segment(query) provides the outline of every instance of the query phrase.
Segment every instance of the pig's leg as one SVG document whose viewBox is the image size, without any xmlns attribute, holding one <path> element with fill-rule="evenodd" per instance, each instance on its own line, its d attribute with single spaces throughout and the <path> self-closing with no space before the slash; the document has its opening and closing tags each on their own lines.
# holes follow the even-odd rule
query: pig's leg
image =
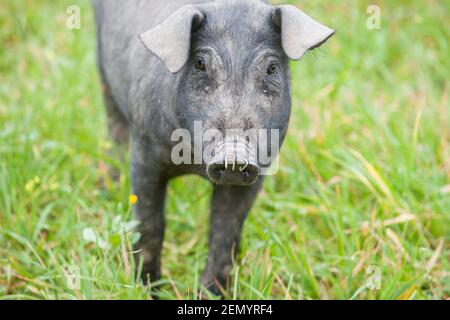
<svg viewBox="0 0 450 320">
<path fill-rule="evenodd" d="M 153 282 L 159 279 L 161 275 L 161 254 L 164 235 L 165 224 L 164 217 L 164 205 L 166 192 L 167 180 L 160 174 L 165 171 L 157 165 L 155 160 L 157 155 L 147 148 L 145 150 L 140 143 L 132 142 L 132 155 L 131 164 L 133 192 L 139 198 L 134 208 L 134 216 L 140 223 L 136 230 L 142 235 L 134 248 L 136 252 L 135 259 L 137 268 L 141 257 L 143 258 L 143 264 L 141 276 L 144 283 L 147 284 L 149 280 Z"/>
<path fill-rule="evenodd" d="M 256 184 L 249 186 L 215 186 L 212 201 L 212 209 L 210 226 L 209 245 L 209 253 L 206 268 L 201 279 L 202 285 L 215 294 L 221 294 L 221 289 L 226 289 L 228 285 L 229 275 L 232 268 L 232 262 L 238 250 L 240 238 L 244 222 L 262 186 L 262 176 Z"/>
</svg>

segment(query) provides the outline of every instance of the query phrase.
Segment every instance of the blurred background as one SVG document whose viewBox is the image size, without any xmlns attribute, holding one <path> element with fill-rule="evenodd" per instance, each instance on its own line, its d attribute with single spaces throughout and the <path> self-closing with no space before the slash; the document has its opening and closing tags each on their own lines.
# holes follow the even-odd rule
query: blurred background
<svg viewBox="0 0 450 320">
<path fill-rule="evenodd" d="M 228 299 L 450 299 L 450 134 L 449 79 L 450 61 L 448 17 L 450 2 L 433 0 L 359 1 L 290 1 L 320 22 L 337 30 L 337 34 L 325 45 L 292 65 L 293 91 L 293 115 L 287 140 L 281 151 L 281 171 L 269 178 L 246 224 L 239 262 L 233 270 L 233 284 Z M 137 235 L 132 232 L 129 167 L 108 155 L 112 145 L 107 134 L 105 117 L 95 60 L 95 29 L 90 1 L 2 0 L 0 4 L 0 299 L 150 299 L 149 290 L 136 281 L 130 252 Z M 197 283 L 206 259 L 210 184 L 197 177 L 184 177 L 171 182 L 166 208 L 167 226 L 163 257 L 163 299 L 197 298 Z M 109 165 L 121 169 L 120 183 L 113 182 L 106 169 Z M 79 25 L 72 19 L 79 12 Z"/>
</svg>

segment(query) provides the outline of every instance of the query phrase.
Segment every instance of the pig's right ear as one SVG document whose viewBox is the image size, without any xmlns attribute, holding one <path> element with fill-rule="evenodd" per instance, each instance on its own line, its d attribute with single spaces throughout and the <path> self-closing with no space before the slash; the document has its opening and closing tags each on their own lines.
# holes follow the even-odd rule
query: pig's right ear
<svg viewBox="0 0 450 320">
<path fill-rule="evenodd" d="M 171 73 L 178 73 L 185 64 L 189 58 L 191 38 L 191 33 L 200 26 L 204 19 L 204 15 L 194 6 L 190 5 L 185 5 L 176 11 L 163 22 L 151 29 L 139 35 L 139 36 L 145 47 L 162 60 Z"/>
</svg>

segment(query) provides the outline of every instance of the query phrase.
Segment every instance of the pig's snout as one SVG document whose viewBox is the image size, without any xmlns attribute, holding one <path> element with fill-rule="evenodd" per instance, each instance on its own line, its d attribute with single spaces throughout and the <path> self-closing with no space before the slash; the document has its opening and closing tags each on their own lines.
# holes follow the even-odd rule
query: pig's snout
<svg viewBox="0 0 450 320">
<path fill-rule="evenodd" d="M 244 140 L 233 138 L 227 138 L 226 140 L 218 144 L 214 150 L 214 156 L 211 162 L 207 163 L 207 172 L 208 176 L 213 183 L 220 185 L 250 185 L 256 182 L 260 173 L 260 168 L 258 167 L 255 155 L 256 151 L 251 147 L 249 143 Z"/>
</svg>

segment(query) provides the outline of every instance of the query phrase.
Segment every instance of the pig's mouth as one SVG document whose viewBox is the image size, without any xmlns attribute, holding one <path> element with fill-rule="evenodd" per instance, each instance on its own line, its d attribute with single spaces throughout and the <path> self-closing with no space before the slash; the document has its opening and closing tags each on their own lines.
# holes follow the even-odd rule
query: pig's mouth
<svg viewBox="0 0 450 320">
<path fill-rule="evenodd" d="M 209 178 L 214 184 L 221 185 L 236 185 L 247 186 L 255 183 L 257 180 L 260 173 L 260 169 L 257 163 L 255 154 L 256 152 L 247 141 L 234 138 L 227 138 L 217 145 L 214 150 L 214 157 L 207 165 L 206 171 Z"/>
</svg>

